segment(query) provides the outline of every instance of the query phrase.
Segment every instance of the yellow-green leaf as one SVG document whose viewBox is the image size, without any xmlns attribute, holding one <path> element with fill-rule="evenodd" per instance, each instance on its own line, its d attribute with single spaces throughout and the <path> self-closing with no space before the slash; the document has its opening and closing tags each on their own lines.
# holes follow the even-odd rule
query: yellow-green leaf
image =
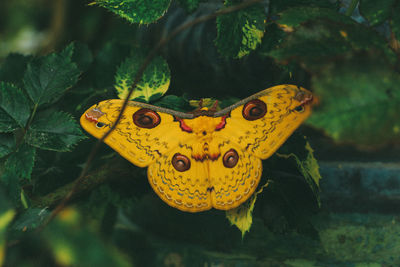
<svg viewBox="0 0 400 267">
<path fill-rule="evenodd" d="M 303 161 L 296 154 L 292 153 L 286 155 L 284 154 L 276 153 L 277 156 L 285 158 L 293 157 L 297 164 L 298 169 L 306 180 L 312 190 L 318 201 L 318 205 L 320 205 L 319 192 L 319 183 L 321 176 L 319 170 L 319 166 L 317 161 L 314 156 L 313 150 L 307 140 L 305 147 L 306 150 L 308 151 L 307 156 Z"/>
<path fill-rule="evenodd" d="M 129 99 L 148 102 L 159 99 L 168 90 L 170 82 L 170 72 L 167 62 L 161 57 L 155 57 L 146 69 L 141 79 Z M 131 86 L 138 71 L 144 61 L 146 54 L 145 52 L 138 49 L 120 65 L 115 76 L 115 86 L 119 98 L 126 99 L 130 90 Z"/>
<path fill-rule="evenodd" d="M 148 24 L 154 22 L 162 17 L 166 12 L 170 4 L 171 0 L 97 0 L 93 3 L 108 9 L 116 14 L 132 23 Z"/>
<path fill-rule="evenodd" d="M 261 193 L 265 187 L 266 188 L 269 185 L 270 181 L 267 181 L 267 183 L 261 187 L 261 189 L 255 193 L 253 195 L 251 198 L 237 208 L 226 211 L 226 216 L 229 221 L 230 221 L 231 225 L 235 225 L 241 232 L 242 234 L 242 238 L 244 237 L 245 233 L 249 231 L 251 227 L 252 223 L 252 214 L 257 197 L 257 195 Z"/>
<path fill-rule="evenodd" d="M 262 5 L 257 4 L 235 12 L 217 17 L 217 37 L 215 41 L 218 51 L 224 58 L 240 58 L 248 54 L 252 51 L 256 49 L 259 44 L 261 44 L 262 37 L 264 36 L 265 24 L 266 16 Z M 229 0 L 224 3 L 226 7 L 233 6 L 237 2 Z"/>
<path fill-rule="evenodd" d="M 8 225 L 13 219 L 15 215 L 15 210 L 13 209 L 9 209 L 2 213 L 0 213 L 0 267 L 3 264 L 5 256 L 5 252 L 6 246 L 5 247 L 6 240 L 5 236 L 7 227 Z"/>
</svg>

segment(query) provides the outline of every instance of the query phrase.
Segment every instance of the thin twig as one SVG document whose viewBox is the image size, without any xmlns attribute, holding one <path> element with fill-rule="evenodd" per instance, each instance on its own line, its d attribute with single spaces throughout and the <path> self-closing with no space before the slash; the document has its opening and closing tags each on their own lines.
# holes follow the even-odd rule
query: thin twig
<svg viewBox="0 0 400 267">
<path fill-rule="evenodd" d="M 152 60 L 165 45 L 179 33 L 195 25 L 215 18 L 219 16 L 237 11 L 245 8 L 249 6 L 262 1 L 263 0 L 249 0 L 251 1 L 246 1 L 238 5 L 219 10 L 211 14 L 200 17 L 179 26 L 165 38 L 160 39 L 160 40 L 148 55 L 139 69 L 131 86 L 128 94 L 123 104 L 120 112 L 115 122 L 110 128 L 94 146 L 86 161 L 85 165 L 81 173 L 77 179 L 73 187 L 56 208 L 52 212 L 47 221 L 43 224 L 41 228 L 45 227 L 66 205 L 77 190 L 85 177 L 90 165 L 94 158 L 100 145 L 118 125 L 127 106 L 129 99 L 141 78 L 145 70 Z"/>
</svg>

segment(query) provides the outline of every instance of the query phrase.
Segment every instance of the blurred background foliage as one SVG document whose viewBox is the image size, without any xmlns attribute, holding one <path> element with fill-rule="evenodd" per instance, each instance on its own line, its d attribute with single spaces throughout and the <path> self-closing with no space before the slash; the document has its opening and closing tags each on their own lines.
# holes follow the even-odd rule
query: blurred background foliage
<svg viewBox="0 0 400 267">
<path fill-rule="evenodd" d="M 220 100 L 223 107 L 268 87 L 284 83 L 295 84 L 312 90 L 320 102 L 306 125 L 293 135 L 276 155 L 264 162 L 264 175 L 259 185 L 270 184 L 259 194 L 254 208 L 252 229 L 242 238 L 241 232 L 231 226 L 222 211 L 210 211 L 198 214 L 183 213 L 167 206 L 153 193 L 147 182 L 146 170 L 131 165 L 107 147 L 102 146 L 84 180 L 72 197 L 72 203 L 47 225 L 52 209 L 71 191 L 95 141 L 81 132 L 77 119 L 88 107 L 101 100 L 119 97 L 128 89 L 138 65 L 157 42 L 182 24 L 220 9 L 243 3 L 238 0 L 214 1 L 192 0 L 100 0 L 96 1 L 60 0 L 14 0 L 0 1 L 0 266 L 209 266 L 213 264 L 252 266 L 257 263 L 263 266 L 304 266 L 291 260 L 299 257 L 328 264 L 338 264 L 351 256 L 330 251 L 340 240 L 334 240 L 311 219 L 320 207 L 317 160 L 348 158 L 364 155 L 384 160 L 397 152 L 400 136 L 399 42 L 400 34 L 400 2 L 396 0 L 375 1 L 371 0 L 264 0 L 244 9 L 212 19 L 185 30 L 164 47 L 141 81 L 135 99 L 183 111 L 191 111 L 190 100 L 210 97 Z M 399 259 L 379 254 L 389 264 L 400 264 Z M 143 97 L 145 91 L 151 91 L 154 97 Z"/>
</svg>

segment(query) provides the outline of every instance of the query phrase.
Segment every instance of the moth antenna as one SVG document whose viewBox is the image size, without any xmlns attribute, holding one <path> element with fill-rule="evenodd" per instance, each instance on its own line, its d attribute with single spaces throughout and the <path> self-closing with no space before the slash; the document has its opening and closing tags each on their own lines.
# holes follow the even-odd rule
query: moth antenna
<svg viewBox="0 0 400 267">
<path fill-rule="evenodd" d="M 216 112 L 218 107 L 218 100 L 216 100 L 213 105 L 209 110 L 213 112 Z"/>
</svg>

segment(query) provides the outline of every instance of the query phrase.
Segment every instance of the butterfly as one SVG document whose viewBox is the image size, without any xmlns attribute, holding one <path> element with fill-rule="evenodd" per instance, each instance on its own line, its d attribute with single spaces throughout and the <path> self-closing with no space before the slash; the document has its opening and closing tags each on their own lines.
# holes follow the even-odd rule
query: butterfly
<svg viewBox="0 0 400 267">
<path fill-rule="evenodd" d="M 182 211 L 197 212 L 212 209 L 229 210 L 237 207 L 248 199 L 255 191 L 262 175 L 262 161 L 272 155 L 311 113 L 313 95 L 306 89 L 293 85 L 278 85 L 262 91 L 219 111 L 202 107 L 190 113 L 185 113 L 138 102 L 129 101 L 120 121 L 104 142 L 133 164 L 140 167 L 148 167 L 147 172 L 148 180 L 154 191 L 165 203 Z M 116 120 L 121 110 L 124 100 L 118 99 L 104 100 L 90 108 L 80 118 L 81 125 L 89 133 L 99 139 L 107 132 Z"/>
</svg>

